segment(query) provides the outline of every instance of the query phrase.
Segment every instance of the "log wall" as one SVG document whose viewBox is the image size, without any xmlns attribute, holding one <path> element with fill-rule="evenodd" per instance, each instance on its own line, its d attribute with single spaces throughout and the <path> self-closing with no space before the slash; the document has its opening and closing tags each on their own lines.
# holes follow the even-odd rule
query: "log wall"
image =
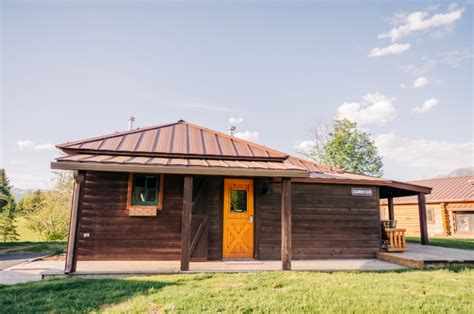
<svg viewBox="0 0 474 314">
<path fill-rule="evenodd" d="M 397 222 L 397 228 L 406 228 L 406 235 L 411 236 L 419 236 L 420 234 L 419 212 L 418 208 L 418 204 L 394 204 L 394 218 Z M 426 209 L 432 209 L 434 220 L 430 220 L 428 216 L 428 234 L 432 236 L 443 235 L 445 231 L 443 227 L 443 219 L 441 207 L 439 203 L 426 204 Z M 388 219 L 388 210 L 386 205 L 381 205 L 381 214 L 383 219 Z"/>
<path fill-rule="evenodd" d="M 165 175 L 163 210 L 159 211 L 156 217 L 130 217 L 126 208 L 128 180 L 128 173 L 96 172 L 86 172 L 83 197 L 80 206 L 80 216 L 78 254 L 78 260 L 179 260 L 180 256 L 181 224 L 183 184 L 183 176 Z M 84 233 L 89 233 L 90 237 L 84 237 Z"/>
<path fill-rule="evenodd" d="M 126 208 L 128 173 L 96 172 L 86 172 L 84 191 L 79 210 L 80 215 L 78 253 L 78 260 L 180 260 L 181 220 L 183 201 L 183 175 L 165 175 L 163 207 L 156 217 L 130 217 Z M 371 258 L 379 251 L 380 231 L 380 214 L 377 188 L 373 188 L 374 197 L 352 197 L 350 186 L 338 185 L 292 183 L 292 259 L 340 258 Z M 280 259 L 281 239 L 281 183 L 273 182 L 269 184 L 269 193 L 263 193 L 259 188 L 255 188 L 255 257 L 262 259 Z M 223 177 L 206 177 L 207 193 L 203 210 L 197 209 L 198 215 L 207 215 L 207 248 L 200 245 L 194 256 L 204 259 L 215 260 L 222 259 Z M 87 232 L 90 237 L 83 237 Z"/>
<path fill-rule="evenodd" d="M 351 186 L 339 185 L 292 183 L 292 259 L 363 258 L 373 258 L 380 249 L 380 220 L 378 190 L 373 188 L 373 197 L 355 197 L 351 195 Z M 281 229 L 280 211 L 281 183 L 272 182 L 269 195 L 256 195 L 256 228 L 258 233 L 257 256 L 261 259 L 280 259 Z"/>
</svg>

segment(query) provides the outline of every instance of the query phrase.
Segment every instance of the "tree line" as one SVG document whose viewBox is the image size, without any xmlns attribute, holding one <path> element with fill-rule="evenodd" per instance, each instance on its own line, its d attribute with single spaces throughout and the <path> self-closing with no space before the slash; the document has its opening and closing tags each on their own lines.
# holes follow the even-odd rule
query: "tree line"
<svg viewBox="0 0 474 314">
<path fill-rule="evenodd" d="M 19 236 L 17 229 L 16 220 L 19 215 L 26 217 L 28 227 L 39 235 L 40 239 L 46 241 L 63 240 L 67 238 L 73 183 L 73 179 L 71 174 L 67 172 L 56 172 L 53 179 L 53 186 L 52 190 L 46 191 L 37 190 L 33 192 L 29 192 L 24 195 L 20 201 L 16 202 L 12 193 L 12 187 L 4 169 L 0 169 L 0 195 L 3 195 L 0 201 L 0 238 L 3 242 L 10 241 L 17 241 Z"/>
</svg>

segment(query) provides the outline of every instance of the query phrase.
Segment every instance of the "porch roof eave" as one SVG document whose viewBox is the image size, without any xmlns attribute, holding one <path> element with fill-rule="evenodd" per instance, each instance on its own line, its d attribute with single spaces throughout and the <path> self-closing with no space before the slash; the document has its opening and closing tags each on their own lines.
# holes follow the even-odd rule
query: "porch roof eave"
<svg viewBox="0 0 474 314">
<path fill-rule="evenodd" d="M 95 171 L 118 172 L 145 173 L 176 174 L 199 175 L 239 176 L 254 177 L 279 177 L 308 178 L 310 173 L 306 170 L 290 169 L 256 169 L 248 168 L 212 167 L 173 165 L 154 165 L 132 164 L 120 164 L 93 162 L 80 162 L 56 161 L 51 163 L 51 169 L 60 170 L 84 170 Z"/>
</svg>

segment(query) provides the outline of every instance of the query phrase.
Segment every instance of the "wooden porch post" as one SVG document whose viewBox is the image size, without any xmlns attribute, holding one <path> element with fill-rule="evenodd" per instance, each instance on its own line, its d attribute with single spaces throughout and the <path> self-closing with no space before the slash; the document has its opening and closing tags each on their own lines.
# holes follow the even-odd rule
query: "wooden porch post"
<svg viewBox="0 0 474 314">
<path fill-rule="evenodd" d="M 281 250 L 282 270 L 291 270 L 291 256 L 292 252 L 291 245 L 291 178 L 282 178 L 282 183 L 281 206 L 281 227 L 282 231 L 281 246 Z"/>
<path fill-rule="evenodd" d="M 84 181 L 84 172 L 74 171 L 73 175 L 75 180 L 73 192 L 71 211 L 70 219 L 69 232 L 67 251 L 66 258 L 65 268 L 64 272 L 67 274 L 72 273 L 76 271 L 77 261 L 77 249 L 78 233 L 79 217 L 78 219 L 79 211 L 79 205 L 80 199 L 81 187 Z"/>
<path fill-rule="evenodd" d="M 393 197 L 388 197 L 388 208 L 389 220 L 394 220 L 394 210 Z"/>
<path fill-rule="evenodd" d="M 192 215 L 193 199 L 193 176 L 185 176 L 184 179 L 183 204 L 182 220 L 181 243 L 181 258 L 180 271 L 189 271 L 190 252 L 191 232 Z"/>
<path fill-rule="evenodd" d="M 419 193 L 418 196 L 419 217 L 420 226 L 420 230 L 421 244 L 424 245 L 428 245 L 428 231 L 427 226 L 426 207 L 425 194 L 423 193 Z"/>
</svg>

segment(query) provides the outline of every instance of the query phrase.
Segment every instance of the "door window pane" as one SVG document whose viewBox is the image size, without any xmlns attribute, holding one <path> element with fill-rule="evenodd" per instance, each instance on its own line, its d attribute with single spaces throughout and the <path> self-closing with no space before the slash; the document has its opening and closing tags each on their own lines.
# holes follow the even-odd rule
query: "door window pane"
<svg viewBox="0 0 474 314">
<path fill-rule="evenodd" d="M 232 189 L 230 195 L 230 208 L 231 212 L 247 212 L 247 190 L 242 190 Z"/>
</svg>

